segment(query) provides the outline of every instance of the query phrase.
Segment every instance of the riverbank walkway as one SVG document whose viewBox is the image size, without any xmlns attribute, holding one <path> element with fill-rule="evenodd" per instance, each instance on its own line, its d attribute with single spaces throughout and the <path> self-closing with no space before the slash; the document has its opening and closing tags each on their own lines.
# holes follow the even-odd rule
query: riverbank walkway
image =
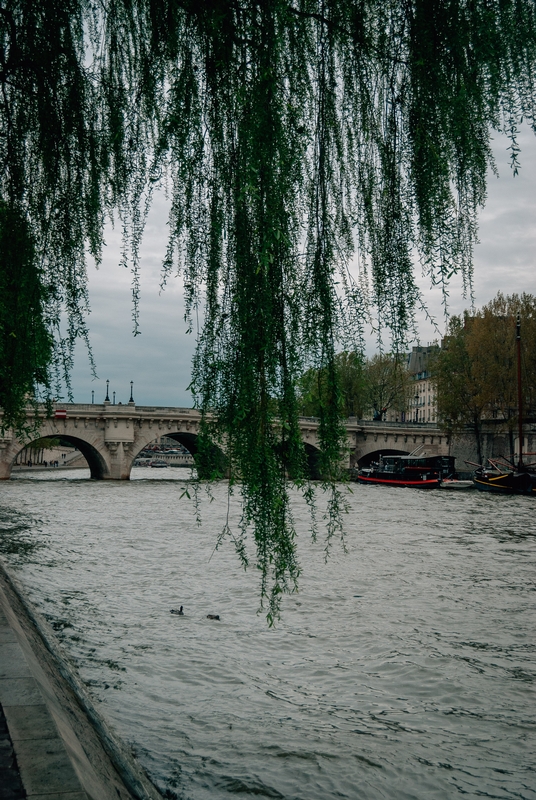
<svg viewBox="0 0 536 800">
<path fill-rule="evenodd" d="M 33 676 L 21 646 L 2 608 L 0 608 L 0 800 L 88 800 L 88 796 L 83 789 L 75 772 L 63 741 L 48 709 L 38 684 Z"/>
</svg>

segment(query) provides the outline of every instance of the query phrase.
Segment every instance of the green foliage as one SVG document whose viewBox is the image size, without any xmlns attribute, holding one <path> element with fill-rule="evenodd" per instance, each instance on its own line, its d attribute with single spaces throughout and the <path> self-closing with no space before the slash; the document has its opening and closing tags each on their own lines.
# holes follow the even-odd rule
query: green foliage
<svg viewBox="0 0 536 800">
<path fill-rule="evenodd" d="M 479 363 L 479 380 L 488 399 L 486 413 L 496 419 L 504 419 L 511 430 L 517 425 L 518 413 L 517 374 L 516 317 L 520 314 L 521 330 L 521 364 L 523 395 L 523 417 L 532 419 L 536 413 L 536 297 L 526 293 L 508 296 L 498 293 L 496 297 L 473 315 L 470 324 L 468 347 L 470 356 Z"/>
<path fill-rule="evenodd" d="M 342 351 L 336 355 L 334 359 L 339 390 L 339 413 L 341 417 L 346 418 L 353 416 L 361 418 L 366 405 L 365 390 L 365 367 L 363 357 L 355 351 Z M 299 407 L 301 415 L 320 417 L 324 404 L 331 402 L 325 369 L 310 368 L 301 377 L 299 381 Z"/>
<path fill-rule="evenodd" d="M 410 385 L 410 380 L 406 367 L 404 355 L 378 354 L 369 359 L 364 359 L 362 355 L 354 351 L 342 351 L 336 355 L 334 360 L 339 391 L 339 413 L 341 417 L 346 418 L 353 416 L 361 418 L 371 413 L 375 419 L 382 419 L 390 408 L 394 408 L 402 412 L 406 410 Z M 299 382 L 300 404 L 300 413 L 306 416 L 320 417 L 323 409 L 331 400 L 326 374 L 326 370 L 310 368 L 301 377 Z"/>
<path fill-rule="evenodd" d="M 447 334 L 443 340 L 441 349 L 431 361 L 430 365 L 432 376 L 437 388 L 438 421 L 441 427 L 450 432 L 463 430 L 468 424 L 473 429 L 476 439 L 479 463 L 482 463 L 480 430 L 483 414 L 489 400 L 483 393 L 483 388 L 478 378 L 478 359 L 471 358 L 468 345 L 469 334 L 468 314 L 463 318 L 455 316 L 450 319 Z"/>
<path fill-rule="evenodd" d="M 480 431 L 484 420 L 494 420 L 497 425 L 503 423 L 510 432 L 516 427 L 518 419 L 516 338 L 516 315 L 520 313 L 522 337 L 523 416 L 528 419 L 534 414 L 536 403 L 536 298 L 528 294 L 505 296 L 498 292 L 497 297 L 475 313 L 465 311 L 464 318 L 452 317 L 441 350 L 432 363 L 432 374 L 437 387 L 439 423 L 445 430 L 459 431 L 470 425 L 475 434 L 480 462 L 481 459 Z"/>
<path fill-rule="evenodd" d="M 365 373 L 365 387 L 366 407 L 372 409 L 374 419 L 383 420 L 387 411 L 393 408 L 400 413 L 406 411 L 411 384 L 410 378 L 406 366 L 406 357 L 402 354 L 377 354 L 367 362 Z"/>
<path fill-rule="evenodd" d="M 26 247 L 26 258 L 34 262 L 26 268 L 42 284 L 33 304 L 34 325 L 48 331 L 48 355 L 42 344 L 34 344 L 43 354 L 26 390 L 39 397 L 39 384 L 47 389 L 63 375 L 68 385 L 74 345 L 78 336 L 88 341 L 85 319 L 87 304 L 85 254 L 88 250 L 98 260 L 102 243 L 102 233 L 105 211 L 119 197 L 111 154 L 115 133 L 102 118 L 103 108 L 96 95 L 95 77 L 86 66 L 87 41 L 86 32 L 90 25 L 91 4 L 83 0 L 49 0 L 45 3 L 34 3 L 23 0 L 5 0 L 0 7 L 0 194 L 4 214 L 20 217 L 17 230 L 31 242 L 32 256 Z M 16 383 L 9 383 L 2 398 L 6 424 L 15 423 L 25 396 L 17 391 Z M 13 276 L 13 290 L 20 292 L 23 304 L 27 295 L 21 276 Z M 16 334 L 21 338 L 25 325 L 21 317 Z M 34 360 L 29 349 L 29 364 Z M 8 221 L 7 236 L 11 236 Z"/>
<path fill-rule="evenodd" d="M 3 425 L 7 427 L 11 425 L 22 431 L 26 424 L 25 406 L 27 401 L 32 401 L 35 386 L 40 384 L 47 388 L 49 367 L 52 351 L 51 337 L 43 320 L 47 294 L 35 261 L 34 245 L 29 226 L 24 216 L 0 200 L 0 406 L 4 411 Z"/>
<path fill-rule="evenodd" d="M 134 323 L 137 327 L 138 254 L 144 219 L 154 186 L 166 179 L 171 199 L 170 238 L 162 282 L 177 267 L 183 272 L 189 314 L 205 309 L 191 381 L 196 404 L 206 413 L 206 437 L 228 445 L 230 479 L 241 479 L 244 499 L 244 532 L 252 527 L 270 616 L 277 616 L 280 593 L 294 585 L 298 570 L 285 475 L 303 476 L 304 457 L 297 422 L 297 382 L 307 365 L 314 364 L 324 375 L 320 422 L 322 472 L 331 480 L 338 479 L 340 451 L 345 439 L 339 418 L 341 405 L 335 353 L 345 318 L 357 328 L 364 301 L 347 268 L 355 248 L 371 272 L 372 296 L 400 351 L 418 296 L 411 268 L 415 251 L 432 281 L 444 284 L 459 269 L 469 283 L 478 206 L 484 202 L 491 127 L 504 129 L 511 138 L 512 166 L 517 170 L 516 130 L 523 116 L 534 127 L 535 10 L 533 0 L 255 0 L 49 0 L 45 3 L 5 0 L 0 11 L 0 196 L 8 209 L 25 217 L 34 241 L 36 273 L 48 296 L 40 318 L 55 335 L 53 367 L 69 369 L 75 337 L 87 337 L 85 251 L 99 258 L 105 214 L 117 209 L 125 232 L 124 264 L 133 270 Z M 60 328 L 62 309 L 66 309 L 67 331 Z M 13 410 L 22 402 L 20 393 L 11 399 Z"/>
</svg>

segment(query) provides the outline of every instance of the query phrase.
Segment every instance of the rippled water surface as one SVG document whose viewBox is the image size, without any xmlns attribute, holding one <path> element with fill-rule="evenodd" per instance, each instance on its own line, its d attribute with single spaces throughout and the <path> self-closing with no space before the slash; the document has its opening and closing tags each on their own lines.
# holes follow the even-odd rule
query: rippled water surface
<svg viewBox="0 0 536 800">
<path fill-rule="evenodd" d="M 258 611 L 257 571 L 242 572 L 230 543 L 212 553 L 227 510 L 227 485 L 215 487 L 213 502 L 201 496 L 201 526 L 196 526 L 192 503 L 183 495 L 185 470 L 169 470 L 155 479 L 154 471 L 138 469 L 130 482 L 91 482 L 83 472 L 23 473 L 0 487 L 0 549 L 40 610 L 49 618 L 104 715 L 133 748 L 156 784 L 172 798 L 211 800 L 233 797 L 302 800 L 457 797 L 536 798 L 535 722 L 535 648 L 536 504 L 532 498 L 491 497 L 483 494 L 353 486 L 347 523 L 347 555 L 336 543 L 326 564 L 323 543 L 309 542 L 306 511 L 297 495 L 295 502 L 302 570 L 299 594 L 284 599 L 282 622 L 271 631 Z M 168 609 L 183 604 L 185 617 L 171 616 Z M 232 501 L 231 520 L 238 519 L 238 504 Z M 221 622 L 206 619 L 208 612 L 221 615 Z"/>
</svg>

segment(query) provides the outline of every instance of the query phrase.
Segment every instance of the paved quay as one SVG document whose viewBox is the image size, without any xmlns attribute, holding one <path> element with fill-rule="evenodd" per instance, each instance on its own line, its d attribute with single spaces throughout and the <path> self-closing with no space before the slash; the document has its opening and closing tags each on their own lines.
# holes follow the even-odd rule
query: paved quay
<svg viewBox="0 0 536 800">
<path fill-rule="evenodd" d="M 15 633 L 9 624 L 4 611 L 0 609 L 0 714 L 1 748 L 0 775 L 1 779 L 0 798 L 46 800 L 88 800 L 88 796 L 82 787 L 67 753 L 66 749 L 22 650 Z"/>
<path fill-rule="evenodd" d="M 161 796 L 135 761 L 131 754 L 108 729 L 92 705 L 78 677 L 62 658 L 52 632 L 47 630 L 47 622 L 32 610 L 15 581 L 6 572 L 0 563 L 0 800 L 146 800 L 163 800 Z"/>
<path fill-rule="evenodd" d="M 2 706 L 0 704 L 0 800 L 24 800 L 26 797 L 13 747 L 13 743 L 10 736 Z"/>
</svg>

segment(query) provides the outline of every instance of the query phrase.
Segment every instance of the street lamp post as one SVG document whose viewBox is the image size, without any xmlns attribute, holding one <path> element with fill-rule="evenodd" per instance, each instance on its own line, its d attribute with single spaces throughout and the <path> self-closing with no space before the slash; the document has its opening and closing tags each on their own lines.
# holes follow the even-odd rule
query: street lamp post
<svg viewBox="0 0 536 800">
<path fill-rule="evenodd" d="M 109 393 L 109 380 L 107 380 L 106 383 L 106 396 L 104 401 L 105 403 L 109 403 L 110 402 Z"/>
</svg>

